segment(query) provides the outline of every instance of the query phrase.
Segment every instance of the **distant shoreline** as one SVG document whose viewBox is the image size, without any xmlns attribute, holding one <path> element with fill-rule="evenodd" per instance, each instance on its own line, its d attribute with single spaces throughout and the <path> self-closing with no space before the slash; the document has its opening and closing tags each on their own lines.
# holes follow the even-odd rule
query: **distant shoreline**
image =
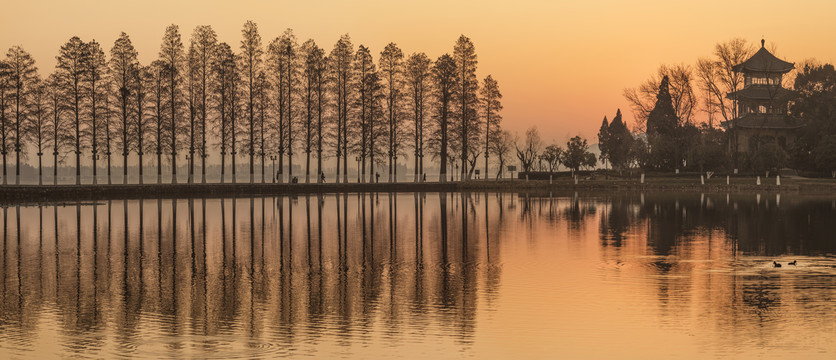
<svg viewBox="0 0 836 360">
<path fill-rule="evenodd" d="M 187 198 L 207 197 L 214 198 L 333 193 L 392 192 L 450 192 L 469 191 L 473 192 L 562 193 L 580 191 L 620 192 L 625 191 L 693 192 L 786 192 L 812 194 L 836 194 L 836 180 L 826 179 L 783 178 L 778 186 L 774 177 L 762 179 L 759 186 L 755 177 L 734 177 L 727 186 L 725 177 L 713 178 L 702 185 L 699 178 L 683 177 L 649 177 L 643 184 L 637 179 L 579 179 L 577 186 L 572 178 L 561 178 L 552 182 L 545 180 L 473 180 L 462 182 L 431 182 L 417 183 L 411 182 L 389 183 L 301 183 L 297 184 L 281 183 L 264 183 L 158 184 L 124 184 L 48 185 L 0 185 L 0 202 L 5 203 L 123 199 Z"/>
</svg>

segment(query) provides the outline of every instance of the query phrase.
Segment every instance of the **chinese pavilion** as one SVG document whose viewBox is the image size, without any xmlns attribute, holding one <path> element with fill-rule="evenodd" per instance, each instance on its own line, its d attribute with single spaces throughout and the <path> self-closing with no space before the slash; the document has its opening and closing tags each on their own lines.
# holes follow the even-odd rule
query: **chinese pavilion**
<svg viewBox="0 0 836 360">
<path fill-rule="evenodd" d="M 734 72 L 743 74 L 744 80 L 743 88 L 727 94 L 727 98 L 735 102 L 735 118 L 723 123 L 727 130 L 731 132 L 730 145 L 732 151 L 738 153 L 751 153 L 757 150 L 761 144 L 770 143 L 776 143 L 786 150 L 791 146 L 795 139 L 795 130 L 803 126 L 798 122 L 787 115 L 789 97 L 791 90 L 783 88 L 782 83 L 783 75 L 794 69 L 794 64 L 777 58 L 764 47 L 765 40 L 761 40 L 761 48 L 747 60 L 733 67 Z"/>
</svg>

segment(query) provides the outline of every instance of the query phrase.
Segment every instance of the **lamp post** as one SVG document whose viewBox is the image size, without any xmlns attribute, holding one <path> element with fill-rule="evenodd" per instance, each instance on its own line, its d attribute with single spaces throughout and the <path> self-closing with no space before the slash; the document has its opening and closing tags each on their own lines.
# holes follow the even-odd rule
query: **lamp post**
<svg viewBox="0 0 836 360">
<path fill-rule="evenodd" d="M 276 182 L 275 169 L 275 160 L 278 158 L 274 155 L 272 155 L 271 154 L 270 159 L 272 163 L 271 168 L 271 176 L 273 180 L 272 182 L 274 183 Z"/>
</svg>

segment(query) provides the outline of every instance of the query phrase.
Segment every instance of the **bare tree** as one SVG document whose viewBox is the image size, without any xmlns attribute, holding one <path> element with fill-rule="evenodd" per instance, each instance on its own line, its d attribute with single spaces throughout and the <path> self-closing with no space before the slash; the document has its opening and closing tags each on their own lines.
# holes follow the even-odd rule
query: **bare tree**
<svg viewBox="0 0 836 360">
<path fill-rule="evenodd" d="M 297 105 L 295 100 L 298 90 L 299 66 L 297 54 L 298 46 L 293 30 L 287 29 L 281 36 L 273 41 L 269 47 L 270 66 L 274 76 L 274 86 L 277 97 L 276 102 L 278 117 L 278 130 L 279 144 L 278 148 L 279 156 L 279 182 L 283 181 L 284 173 L 284 166 L 282 158 L 282 153 L 287 153 L 288 163 L 288 179 L 292 179 L 293 142 L 294 138 L 293 125 L 296 121 L 294 109 Z"/>
<path fill-rule="evenodd" d="M 436 123 L 434 128 L 434 132 L 432 142 L 437 143 L 438 155 L 440 162 L 440 170 L 439 181 L 443 182 L 447 182 L 447 170 L 449 154 L 449 149 L 448 133 L 450 126 L 451 111 L 453 96 L 456 86 L 457 67 L 456 62 L 449 54 L 444 54 L 437 59 L 433 67 L 433 84 L 434 84 L 435 110 L 433 116 Z"/>
<path fill-rule="evenodd" d="M 317 155 L 317 183 L 321 182 L 322 172 L 322 149 L 324 97 L 326 88 L 325 67 L 326 60 L 323 50 L 316 45 L 311 39 L 303 44 L 302 48 L 305 58 L 302 89 L 305 106 L 304 128 L 305 138 L 304 148 L 306 155 L 306 182 L 310 182 L 310 161 L 311 153 L 316 149 Z"/>
<path fill-rule="evenodd" d="M 38 79 L 37 74 L 37 68 L 30 54 L 18 46 L 14 46 L 7 51 L 5 63 L 8 65 L 9 87 L 10 86 L 9 92 L 12 98 L 13 103 L 12 110 L 14 118 L 13 130 L 14 132 L 14 146 L 16 157 L 16 184 L 20 184 L 20 170 L 21 166 L 20 157 L 22 150 L 22 139 L 24 141 L 27 118 L 27 105 Z"/>
<path fill-rule="evenodd" d="M 413 133 L 414 139 L 413 143 L 414 149 L 414 181 L 419 182 L 424 173 L 423 169 L 424 145 L 424 119 L 425 113 L 426 95 L 428 91 L 431 72 L 431 60 L 423 53 L 414 53 L 408 58 L 406 66 L 406 80 L 409 90 L 410 104 L 412 120 L 414 127 Z"/>
<path fill-rule="evenodd" d="M 538 131 L 536 127 L 532 127 L 527 130 L 524 138 L 521 142 L 518 138 L 514 143 L 517 157 L 520 161 L 523 172 L 530 172 L 533 168 L 534 161 L 537 160 L 542 148 L 542 142 Z"/>
<path fill-rule="evenodd" d="M 254 160 L 257 146 L 256 141 L 256 133 L 257 129 L 255 116 L 256 106 L 256 87 L 257 77 L 261 69 L 263 51 L 261 43 L 261 38 L 258 32 L 257 25 L 251 21 L 247 21 L 242 30 L 241 52 L 240 56 L 241 62 L 240 66 L 243 83 L 246 93 L 246 101 L 245 105 L 248 118 L 248 142 L 245 144 L 250 158 L 249 164 L 250 184 L 254 182 Z"/>
<path fill-rule="evenodd" d="M 555 144 L 547 145 L 540 157 L 547 162 L 549 172 L 553 173 L 557 171 L 561 162 L 562 158 L 563 150 L 559 145 Z"/>
<path fill-rule="evenodd" d="M 68 102 L 60 78 L 57 74 L 53 73 L 46 80 L 45 88 L 47 119 L 45 126 L 49 144 L 52 146 L 53 164 L 53 184 L 58 185 L 58 166 L 63 160 L 62 152 L 66 147 L 71 147 L 73 141 L 71 131 L 69 131 L 70 119 L 67 119 L 65 115 L 68 109 Z"/>
<path fill-rule="evenodd" d="M 456 111 L 455 115 L 456 123 L 456 135 L 458 142 L 461 161 L 461 176 L 463 180 L 471 174 L 467 169 L 467 158 L 470 151 L 471 144 L 479 140 L 479 118 L 477 113 L 478 103 L 477 93 L 478 89 L 478 80 L 476 76 L 476 70 L 478 62 L 474 46 L 470 39 L 462 34 L 457 41 L 454 47 L 453 56 L 456 64 L 457 76 L 455 97 Z"/>
<path fill-rule="evenodd" d="M 192 51 L 191 45 L 186 57 L 187 61 L 186 77 L 188 120 L 188 126 L 187 133 L 188 141 L 187 170 L 187 183 L 191 184 L 194 180 L 194 172 L 196 147 L 196 143 L 199 130 L 199 124 L 197 120 L 199 103 L 198 101 L 199 95 L 198 60 L 198 55 Z"/>
<path fill-rule="evenodd" d="M 36 77 L 30 87 L 30 100 L 27 105 L 27 111 L 30 118 L 25 129 L 26 137 L 30 139 L 37 152 L 38 162 L 38 185 L 43 185 L 43 171 L 42 156 L 48 145 L 49 134 L 47 125 L 49 121 L 48 111 L 49 101 L 49 96 L 46 86 L 47 84 Z"/>
<path fill-rule="evenodd" d="M 322 183 L 324 179 L 324 174 L 322 170 L 324 133 L 323 132 L 323 112 L 326 106 L 327 79 L 327 68 L 328 58 L 324 56 L 324 51 L 320 49 L 319 53 L 315 57 L 315 79 L 317 106 L 316 104 L 317 122 L 316 138 L 317 166 L 317 183 Z"/>
<path fill-rule="evenodd" d="M 701 90 L 706 92 L 706 109 L 709 114 L 718 113 L 727 121 L 735 117 L 737 112 L 734 102 L 727 98 L 727 94 L 742 89 L 744 80 L 743 74 L 734 71 L 734 66 L 747 60 L 754 52 L 754 46 L 742 38 L 735 38 L 728 41 L 716 44 L 713 58 L 703 58 L 698 60 L 696 74 Z"/>
<path fill-rule="evenodd" d="M 283 43 L 281 37 L 276 37 L 267 47 L 267 56 L 266 67 L 273 90 L 274 98 L 272 102 L 275 108 L 277 119 L 268 127 L 273 135 L 272 147 L 277 155 L 279 162 L 279 169 L 277 173 L 273 175 L 279 183 L 283 181 L 283 165 L 285 149 L 285 137 L 286 139 L 284 117 L 285 112 L 284 110 L 286 98 L 284 94 L 285 89 L 286 59 L 283 53 Z"/>
<path fill-rule="evenodd" d="M 7 184 L 7 159 L 8 149 L 11 140 L 10 125 L 6 115 L 6 109 L 9 103 L 11 83 L 11 75 L 10 68 L 7 62 L 0 60 L 0 154 L 2 154 L 3 170 L 2 176 L 4 185 Z"/>
<path fill-rule="evenodd" d="M 310 160 L 314 145 L 316 128 L 314 124 L 315 119 L 318 115 L 316 113 L 317 79 L 317 74 L 323 54 L 323 51 L 316 45 L 314 41 L 309 39 L 302 44 L 301 51 L 304 57 L 304 63 L 302 81 L 302 94 L 304 105 L 304 116 L 303 123 L 304 141 L 303 148 L 306 156 L 305 179 L 306 184 L 310 182 Z"/>
<path fill-rule="evenodd" d="M 135 74 L 137 66 L 139 66 L 137 58 L 138 53 L 133 46 L 129 37 L 125 32 L 122 32 L 115 42 L 111 50 L 110 69 L 111 75 L 116 87 L 120 103 L 120 115 L 118 119 L 119 137 L 117 137 L 117 144 L 121 151 L 123 158 L 123 184 L 127 184 L 128 178 L 128 155 L 129 157 L 132 142 L 136 140 L 134 131 L 132 129 L 134 119 L 131 119 L 128 104 L 130 99 L 132 84 L 135 80 Z"/>
<path fill-rule="evenodd" d="M 485 177 L 487 180 L 488 174 L 488 169 L 491 146 L 491 141 L 496 141 L 500 131 L 500 124 L 502 117 L 499 112 L 503 109 L 501 102 L 502 95 L 499 89 L 497 81 L 492 78 L 489 74 L 483 81 L 483 84 L 480 90 L 480 105 L 481 109 L 480 113 L 483 119 L 485 126 L 485 146 L 484 150 L 485 164 Z"/>
<path fill-rule="evenodd" d="M 165 66 L 167 78 L 166 87 L 168 98 L 168 103 L 169 117 L 166 125 L 170 139 L 169 146 L 171 157 L 172 184 L 177 184 L 177 150 L 180 146 L 179 136 L 182 131 L 180 126 L 181 118 L 182 97 L 181 92 L 184 62 L 184 48 L 179 31 L 178 25 L 170 25 L 166 29 L 159 53 L 159 56 Z"/>
<path fill-rule="evenodd" d="M 402 139 L 402 131 L 401 127 L 402 117 L 400 113 L 403 110 L 401 106 L 404 70 L 403 57 L 403 51 L 394 43 L 389 43 L 380 54 L 379 62 L 379 66 L 384 85 L 386 109 L 386 118 L 388 125 L 388 178 L 389 182 L 397 181 L 397 159 L 400 154 L 399 146 Z"/>
<path fill-rule="evenodd" d="M 633 110 L 637 129 L 641 131 L 645 131 L 647 118 L 650 112 L 654 108 L 660 83 L 664 77 L 668 77 L 672 102 L 677 116 L 684 123 L 691 123 L 698 105 L 697 95 L 694 90 L 694 71 L 690 65 L 681 64 L 672 66 L 664 65 L 660 66 L 657 73 L 637 87 L 624 89 L 623 94 L 630 104 Z"/>
<path fill-rule="evenodd" d="M 226 158 L 227 150 L 231 148 L 232 161 L 233 167 L 232 174 L 234 183 L 235 179 L 234 159 L 235 153 L 235 116 L 238 111 L 238 98 L 236 92 L 238 80 L 238 75 L 235 57 L 229 45 L 225 43 L 219 43 L 217 50 L 213 70 L 216 76 L 215 86 L 214 90 L 218 99 L 217 106 L 220 117 L 220 121 L 217 125 L 217 131 L 219 135 L 219 143 L 221 159 L 221 183 L 225 181 Z"/>
<path fill-rule="evenodd" d="M 113 112 L 111 98 L 112 100 L 113 92 L 112 82 L 109 77 L 103 84 L 103 125 L 104 142 L 106 161 L 108 184 L 112 184 L 112 139 L 113 131 L 112 124 Z"/>
<path fill-rule="evenodd" d="M 206 159 L 208 155 L 207 149 L 208 119 L 209 100 L 211 99 L 208 88 L 213 80 L 212 79 L 211 67 L 215 58 L 215 52 L 217 45 L 217 37 L 215 31 L 209 26 L 197 26 L 194 31 L 191 38 L 190 51 L 194 67 L 193 74 L 197 79 L 198 83 L 198 104 L 199 110 L 197 113 L 200 118 L 199 128 L 200 144 L 199 151 L 201 158 L 201 182 L 206 183 Z"/>
<path fill-rule="evenodd" d="M 265 141 L 267 136 L 266 132 L 268 128 L 266 126 L 268 114 L 270 107 L 270 103 L 268 93 L 270 90 L 270 85 L 266 74 L 263 70 L 258 73 L 256 84 L 256 111 L 258 115 L 258 154 L 261 160 L 261 181 L 263 184 L 266 180 L 265 175 L 265 156 L 268 151 Z"/>
<path fill-rule="evenodd" d="M 80 185 L 80 159 L 81 151 L 86 147 L 82 140 L 82 133 L 81 129 L 82 119 L 82 109 L 84 98 L 84 90 L 83 86 L 88 55 L 86 44 L 78 37 L 72 37 L 69 41 L 62 46 L 57 57 L 56 72 L 58 79 L 68 98 L 69 110 L 73 116 L 74 133 L 72 135 L 72 139 L 75 144 L 75 150 L 76 160 L 75 164 L 76 170 L 76 185 Z M 4 172 L 4 182 L 6 177 Z"/>
<path fill-rule="evenodd" d="M 335 134 L 336 138 L 336 182 L 340 182 L 340 170 L 342 165 L 343 173 L 343 182 L 348 182 L 348 122 L 349 104 L 351 103 L 350 94 L 353 72 L 351 71 L 354 52 L 350 38 L 347 34 L 342 36 L 335 45 L 329 56 L 330 62 L 329 61 L 331 75 L 333 79 L 334 92 L 336 96 L 337 121 Z M 342 164 L 339 162 L 342 158 Z"/>
<path fill-rule="evenodd" d="M 514 137 L 508 130 L 498 130 L 496 139 L 490 143 L 491 150 L 497 157 L 499 169 L 496 176 L 497 179 L 503 176 L 506 162 L 506 160 L 514 145 Z"/>
<path fill-rule="evenodd" d="M 364 45 L 360 45 L 355 55 L 354 62 L 354 76 L 357 80 L 352 83 L 354 92 L 357 95 L 353 104 L 352 109 L 356 113 L 354 130 L 360 135 L 355 140 L 354 146 L 362 164 L 358 170 L 361 174 L 361 181 L 366 182 L 366 170 L 368 165 L 370 180 L 375 176 L 373 160 L 368 162 L 369 158 L 373 159 L 374 146 L 372 139 L 373 129 L 372 112 L 373 94 L 374 84 L 371 83 L 377 79 L 371 75 L 376 73 L 376 68 L 369 50 Z"/>
<path fill-rule="evenodd" d="M 168 131 L 166 126 L 165 109 L 166 104 L 164 83 L 167 76 L 168 70 L 167 65 L 161 60 L 156 60 L 150 65 L 149 72 L 151 75 L 151 93 L 153 104 L 153 145 L 157 160 L 157 183 L 162 183 L 162 154 L 167 149 L 166 140 Z"/>
<path fill-rule="evenodd" d="M 89 106 L 84 133 L 90 141 L 92 153 L 91 152 L 93 176 L 93 184 L 97 184 L 98 177 L 97 174 L 97 164 L 99 148 L 99 142 L 103 136 L 102 129 L 103 123 L 104 99 L 107 95 L 108 72 L 104 53 L 100 45 L 94 40 L 86 44 L 87 61 L 85 63 L 85 73 L 84 77 L 86 85 L 85 91 L 89 97 Z"/>
<path fill-rule="evenodd" d="M 149 93 L 154 88 L 155 80 L 153 67 L 149 67 L 137 65 L 132 73 L 132 77 L 133 81 L 131 83 L 134 95 L 135 102 L 135 106 L 134 110 L 136 119 L 135 123 L 136 129 L 135 135 L 136 143 L 136 149 L 138 156 L 138 177 L 139 184 L 144 184 L 144 167 L 143 156 L 145 152 L 151 150 L 149 143 L 145 142 L 145 138 L 150 134 L 153 126 L 149 123 L 153 117 L 145 115 L 148 110 L 148 99 Z"/>
<path fill-rule="evenodd" d="M 368 148 L 367 152 L 369 157 L 370 171 L 370 176 L 374 176 L 375 183 L 379 178 L 379 173 L 373 169 L 381 164 L 384 153 L 381 142 L 386 136 L 387 130 L 384 115 L 384 109 L 383 104 L 385 100 L 385 96 L 383 93 L 383 86 L 378 72 L 375 70 L 366 75 L 366 80 L 362 82 L 366 86 L 367 102 L 366 106 L 368 119 Z"/>
</svg>

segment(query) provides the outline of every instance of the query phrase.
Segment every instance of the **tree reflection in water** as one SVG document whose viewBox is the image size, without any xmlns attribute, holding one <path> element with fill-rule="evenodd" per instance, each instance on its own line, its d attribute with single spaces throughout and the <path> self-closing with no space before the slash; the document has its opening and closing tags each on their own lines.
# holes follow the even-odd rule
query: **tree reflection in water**
<svg viewBox="0 0 836 360">
<path fill-rule="evenodd" d="M 31 348 L 48 323 L 58 324 L 54 354 L 98 353 L 103 356 L 140 354 L 150 356 L 229 354 L 232 350 L 250 354 L 292 355 L 301 344 L 333 343 L 343 347 L 369 343 L 376 332 L 392 339 L 438 327 L 465 349 L 474 346 L 481 312 L 497 310 L 502 292 L 503 253 L 520 239 L 516 232 L 531 234 L 544 226 L 566 233 L 570 241 L 582 241 L 589 226 L 598 226 L 593 239 L 606 275 L 626 274 L 654 287 L 656 311 L 671 322 L 695 306 L 706 315 L 700 321 L 762 327 L 799 299 L 792 291 L 809 285 L 833 295 L 833 281 L 815 277 L 778 278 L 758 265 L 768 257 L 790 254 L 814 256 L 836 252 L 832 236 L 836 231 L 836 212 L 831 199 L 749 194 L 611 194 L 413 193 L 359 193 L 355 194 L 315 194 L 254 198 L 112 200 L 108 202 L 2 207 L 2 307 L 0 311 L 0 349 L 13 351 Z M 742 320 L 757 315 L 759 323 Z M 533 242 L 556 240 L 530 237 Z M 146 343 L 151 335 L 158 344 Z"/>
</svg>

